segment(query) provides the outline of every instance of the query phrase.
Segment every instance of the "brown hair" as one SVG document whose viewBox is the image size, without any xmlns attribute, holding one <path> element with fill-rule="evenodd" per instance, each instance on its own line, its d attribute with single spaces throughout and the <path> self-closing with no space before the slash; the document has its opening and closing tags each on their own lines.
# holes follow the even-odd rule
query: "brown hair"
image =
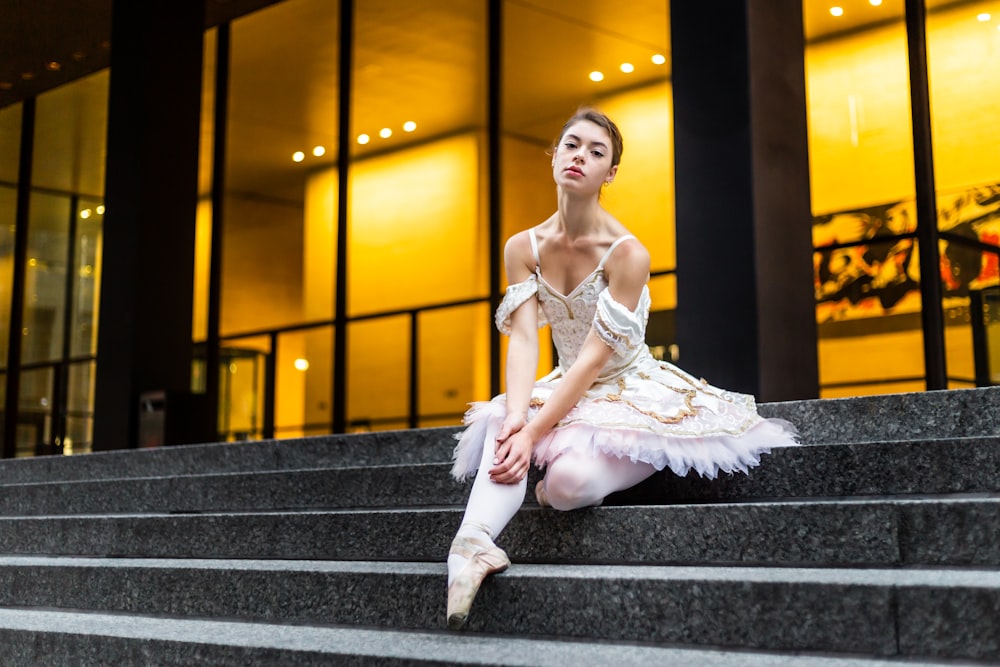
<svg viewBox="0 0 1000 667">
<path fill-rule="evenodd" d="M 580 121 L 589 121 L 604 129 L 609 135 L 612 143 L 611 148 L 612 167 L 620 163 L 623 150 L 623 142 L 621 134 L 615 123 L 605 114 L 592 107 L 580 107 L 574 115 L 567 120 L 552 147 L 553 152 L 557 148 L 563 137 L 571 126 Z"/>
</svg>

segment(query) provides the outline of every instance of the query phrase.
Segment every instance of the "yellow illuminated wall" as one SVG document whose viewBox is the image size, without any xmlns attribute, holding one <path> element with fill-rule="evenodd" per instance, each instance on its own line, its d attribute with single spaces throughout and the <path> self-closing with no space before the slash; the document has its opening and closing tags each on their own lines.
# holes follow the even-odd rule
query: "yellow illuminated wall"
<svg viewBox="0 0 1000 667">
<path fill-rule="evenodd" d="M 808 46 L 806 53 L 811 192 L 814 214 L 819 215 L 914 197 L 914 182 L 905 27 L 899 23 Z M 946 11 L 932 12 L 928 19 L 928 51 L 935 175 L 939 192 L 1000 182 L 1000 115 L 993 63 L 1000 52 L 1000 31 L 996 20 L 984 23 L 976 18 L 990 3 L 968 3 Z M 858 382 L 923 375 L 922 335 L 919 328 L 891 333 L 819 340 L 820 379 L 822 384 Z M 973 377 L 971 334 L 967 322 L 947 322 L 946 345 L 949 377 Z M 824 397 L 920 390 L 924 389 L 923 381 L 866 387 L 857 385 L 822 391 Z M 967 382 L 952 382 L 950 386 L 968 386 Z"/>
</svg>

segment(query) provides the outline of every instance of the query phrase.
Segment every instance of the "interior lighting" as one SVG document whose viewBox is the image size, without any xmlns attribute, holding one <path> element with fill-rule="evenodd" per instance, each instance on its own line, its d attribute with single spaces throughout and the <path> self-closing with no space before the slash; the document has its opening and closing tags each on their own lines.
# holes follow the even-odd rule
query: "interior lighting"
<svg viewBox="0 0 1000 667">
<path fill-rule="evenodd" d="M 7 81 L 0 81 L 0 90 L 9 90 L 13 88 L 13 84 Z"/>
<path fill-rule="evenodd" d="M 91 215 L 91 209 L 87 208 L 89 209 L 85 209 L 80 212 L 80 217 L 83 219 L 88 219 Z"/>
<path fill-rule="evenodd" d="M 321 157 L 325 154 L 326 150 L 324 146 L 315 146 L 312 151 L 312 154 L 316 157 Z"/>
<path fill-rule="evenodd" d="M 842 16 L 844 12 L 843 8 L 838 6 L 830 7 L 830 14 L 833 16 L 838 17 Z"/>
<path fill-rule="evenodd" d="M 368 144 L 370 140 L 370 136 L 367 134 L 362 134 L 358 136 L 357 141 L 360 144 L 365 145 L 363 144 Z"/>
<path fill-rule="evenodd" d="M 661 65 L 665 64 L 666 60 L 665 56 L 661 54 L 654 54 L 651 59 L 653 63 L 657 65 Z"/>
<path fill-rule="evenodd" d="M 869 4 L 875 7 L 883 5 L 882 4 L 882 0 L 869 0 Z"/>
<path fill-rule="evenodd" d="M 36 266 L 38 261 L 34 258 L 30 258 L 28 261 L 28 265 L 32 267 Z"/>
<path fill-rule="evenodd" d="M 26 81 L 34 80 L 35 76 L 36 75 L 32 72 L 24 72 L 21 74 L 21 78 Z"/>
<path fill-rule="evenodd" d="M 306 359 L 302 358 L 297 358 L 294 362 L 294 366 L 297 370 L 302 371 L 306 371 L 309 367 L 309 363 Z"/>
<path fill-rule="evenodd" d="M 594 82 L 599 82 L 603 80 L 604 76 L 602 72 L 596 71 L 592 71 L 589 75 L 590 80 Z"/>
<path fill-rule="evenodd" d="M 105 212 L 105 207 L 104 205 L 100 205 L 96 207 L 96 211 L 98 215 L 103 215 Z"/>
<path fill-rule="evenodd" d="M 46 68 L 50 71 L 57 71 L 61 70 L 61 64 L 56 61 L 51 61 L 46 64 Z"/>
<path fill-rule="evenodd" d="M 303 161 L 305 157 L 305 154 L 301 151 L 296 151 L 293 155 L 292 157 L 293 161 L 297 163 Z"/>
<path fill-rule="evenodd" d="M 624 63 L 620 66 L 620 70 L 624 73 L 630 73 L 634 72 L 635 68 L 631 63 Z"/>
<path fill-rule="evenodd" d="M 981 22 L 987 22 L 991 20 L 991 15 L 988 13 L 980 13 L 977 17 L 977 19 Z"/>
<path fill-rule="evenodd" d="M 384 139 L 391 137 L 393 131 L 389 128 L 382 128 L 379 133 L 379 136 Z"/>
<path fill-rule="evenodd" d="M 413 132 L 416 128 L 416 123 L 412 121 L 406 121 L 403 126 L 404 131 L 409 132 Z"/>
</svg>

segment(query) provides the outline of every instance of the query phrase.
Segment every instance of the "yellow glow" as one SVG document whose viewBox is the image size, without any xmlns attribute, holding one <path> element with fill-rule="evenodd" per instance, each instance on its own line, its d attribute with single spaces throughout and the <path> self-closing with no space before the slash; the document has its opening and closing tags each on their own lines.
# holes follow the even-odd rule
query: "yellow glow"
<svg viewBox="0 0 1000 667">
<path fill-rule="evenodd" d="M 80 212 L 80 217 L 84 219 L 88 219 L 91 215 L 91 210 L 89 209 L 85 209 Z"/>
<path fill-rule="evenodd" d="M 620 66 L 620 70 L 624 73 L 630 73 L 634 72 L 635 68 L 631 63 L 624 63 Z"/>
<path fill-rule="evenodd" d="M 881 6 L 882 2 L 882 0 L 869 0 L 870 5 L 875 6 Z"/>
<path fill-rule="evenodd" d="M 362 145 L 368 144 L 370 140 L 370 136 L 367 134 L 360 134 L 357 139 L 357 142 Z"/>
<path fill-rule="evenodd" d="M 988 13 L 980 13 L 977 17 L 977 19 L 981 22 L 987 22 L 991 20 L 991 15 Z"/>
<path fill-rule="evenodd" d="M 409 132 L 413 132 L 416 128 L 416 123 L 412 121 L 406 121 L 403 126 L 404 131 Z"/>
<path fill-rule="evenodd" d="M 327 152 L 324 146 L 320 145 L 313 148 L 312 153 L 315 157 L 321 157 Z"/>
<path fill-rule="evenodd" d="M 651 59 L 653 63 L 657 65 L 661 65 L 665 64 L 666 60 L 665 56 L 661 54 L 654 54 Z"/>
<path fill-rule="evenodd" d="M 98 215 L 103 215 L 105 212 L 105 207 L 104 205 L 100 205 L 96 207 L 96 211 Z"/>
<path fill-rule="evenodd" d="M 34 258 L 30 258 L 28 261 L 28 266 L 35 267 L 38 261 Z"/>
<path fill-rule="evenodd" d="M 830 14 L 836 17 L 842 16 L 844 12 L 843 7 L 835 6 L 830 8 Z"/>
<path fill-rule="evenodd" d="M 604 76 L 602 72 L 594 71 L 589 74 L 590 81 L 599 82 L 603 80 Z"/>
<path fill-rule="evenodd" d="M 293 161 L 297 163 L 303 161 L 305 157 L 305 154 L 301 151 L 296 151 L 293 155 L 292 157 Z"/>
<path fill-rule="evenodd" d="M 393 131 L 389 128 L 382 128 L 379 133 L 379 136 L 384 139 L 387 138 L 391 137 Z"/>
<path fill-rule="evenodd" d="M 309 361 L 303 358 L 297 358 L 294 362 L 294 366 L 296 370 L 302 371 L 306 371 L 309 367 Z"/>
</svg>

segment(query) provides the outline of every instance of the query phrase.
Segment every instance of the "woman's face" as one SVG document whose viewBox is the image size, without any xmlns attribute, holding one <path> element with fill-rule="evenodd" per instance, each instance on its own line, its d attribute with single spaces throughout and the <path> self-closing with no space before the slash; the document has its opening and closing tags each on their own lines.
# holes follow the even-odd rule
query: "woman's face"
<svg viewBox="0 0 1000 667">
<path fill-rule="evenodd" d="M 581 120 L 569 127 L 561 138 L 554 153 L 552 163 L 554 181 L 564 190 L 586 194 L 599 192 L 603 184 L 612 182 L 617 171 L 617 165 L 612 166 L 612 145 L 610 137 L 606 130 L 594 123 L 586 120 Z"/>
</svg>

